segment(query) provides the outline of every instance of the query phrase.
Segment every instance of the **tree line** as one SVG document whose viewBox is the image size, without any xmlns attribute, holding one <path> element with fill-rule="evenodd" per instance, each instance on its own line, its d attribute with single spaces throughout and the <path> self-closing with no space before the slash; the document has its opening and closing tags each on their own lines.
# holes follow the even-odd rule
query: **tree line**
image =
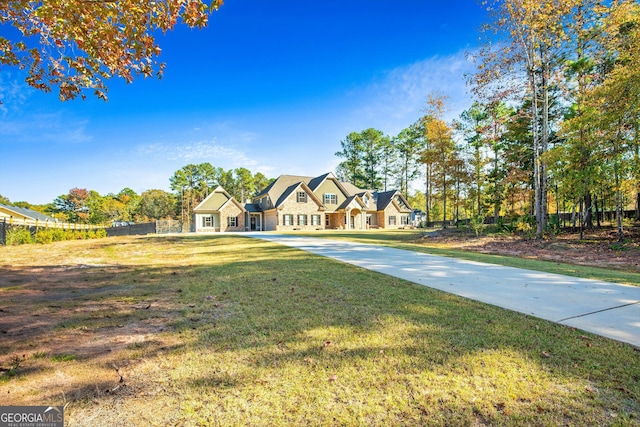
<svg viewBox="0 0 640 427">
<path fill-rule="evenodd" d="M 377 190 L 395 186 L 417 207 L 424 209 L 428 221 L 466 218 L 480 220 L 491 217 L 497 222 L 501 216 L 526 216 L 532 223 L 538 238 L 558 223 L 559 213 L 572 211 L 582 227 L 590 228 L 600 221 L 602 210 L 616 210 L 618 238 L 623 238 L 622 210 L 635 206 L 636 218 L 640 218 L 640 7 L 636 0 L 604 2 L 593 0 L 509 0 L 487 2 L 491 20 L 483 29 L 484 47 L 470 55 L 477 65 L 477 71 L 466 77 L 476 100 L 456 120 L 445 121 L 447 98 L 441 94 L 429 94 L 424 115 L 392 138 L 373 128 L 348 134 L 336 155 L 342 160 L 335 171 L 341 178 L 361 187 Z M 409 195 L 412 182 L 422 188 Z"/>
<path fill-rule="evenodd" d="M 240 202 L 251 198 L 272 181 L 259 172 L 254 174 L 246 168 L 227 170 L 213 166 L 209 163 L 187 165 L 176 171 L 170 179 L 170 188 L 173 192 L 157 189 L 148 190 L 138 194 L 130 188 L 125 188 L 116 194 L 100 195 L 97 191 L 80 188 L 71 188 L 68 193 L 58 196 L 53 202 L 42 205 L 35 205 L 24 201 L 12 203 L 9 199 L 0 195 L 0 203 L 31 209 L 43 213 L 63 222 L 87 224 L 108 225 L 115 223 L 146 222 L 161 219 L 177 219 L 186 224 L 190 224 L 194 207 L 220 185 Z"/>
</svg>

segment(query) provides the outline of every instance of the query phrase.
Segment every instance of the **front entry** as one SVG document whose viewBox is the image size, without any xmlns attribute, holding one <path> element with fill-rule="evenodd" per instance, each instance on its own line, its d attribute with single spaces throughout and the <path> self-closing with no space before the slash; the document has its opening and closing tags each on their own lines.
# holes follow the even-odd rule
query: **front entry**
<svg viewBox="0 0 640 427">
<path fill-rule="evenodd" d="M 260 216 L 256 215 L 250 215 L 250 230 L 253 231 L 261 231 L 261 225 Z"/>
</svg>

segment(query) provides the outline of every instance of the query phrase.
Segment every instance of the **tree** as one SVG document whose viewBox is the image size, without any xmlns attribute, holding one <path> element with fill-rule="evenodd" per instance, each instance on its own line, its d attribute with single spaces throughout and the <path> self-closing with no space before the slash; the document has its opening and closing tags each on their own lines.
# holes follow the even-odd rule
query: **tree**
<svg viewBox="0 0 640 427">
<path fill-rule="evenodd" d="M 255 189 L 255 193 L 251 195 L 254 196 L 259 192 L 266 188 L 273 180 L 268 178 L 263 174 L 261 172 L 257 172 L 254 176 Z"/>
<path fill-rule="evenodd" d="M 27 70 L 26 82 L 33 87 L 48 92 L 57 87 L 61 101 L 73 99 L 87 90 L 93 91 L 96 96 L 105 100 L 107 91 L 106 80 L 117 75 L 129 83 L 136 77 L 161 76 L 165 65 L 157 61 L 162 49 L 154 41 L 159 31 L 166 32 L 173 29 L 179 21 L 193 28 L 207 26 L 208 14 L 222 6 L 222 0 L 213 0 L 208 4 L 201 0 L 164 0 L 150 1 L 122 0 L 74 1 L 54 0 L 45 2 L 22 0 L 0 1 L 0 25 L 13 25 L 22 35 L 15 41 L 0 36 L 0 65 L 13 66 Z"/>
<path fill-rule="evenodd" d="M 618 240 L 623 241 L 622 215 L 623 207 L 623 180 L 626 174 L 631 171 L 631 153 L 637 149 L 640 127 L 640 4 L 633 0 L 619 0 L 612 3 L 605 16 L 600 41 L 604 55 L 601 67 L 604 77 L 602 83 L 593 88 L 589 93 L 587 110 L 590 118 L 596 125 L 603 144 L 604 155 L 613 168 L 616 203 Z"/>
<path fill-rule="evenodd" d="M 475 210 L 472 206 L 472 213 L 474 210 L 478 217 L 484 216 L 484 201 L 483 194 L 486 180 L 484 168 L 488 161 L 483 152 L 486 142 L 484 129 L 486 129 L 487 115 L 483 106 L 479 102 L 474 102 L 472 106 L 461 114 L 459 121 L 455 123 L 456 129 L 462 132 L 464 140 L 472 150 L 472 156 L 470 162 L 473 172 L 475 199 Z"/>
<path fill-rule="evenodd" d="M 445 111 L 445 98 L 431 94 L 428 98 L 427 106 L 427 114 L 424 119 L 425 139 L 429 141 L 430 145 L 423 153 L 422 160 L 426 165 L 435 166 L 435 171 L 440 180 L 442 193 L 443 225 L 443 229 L 447 227 L 447 205 L 448 189 L 451 183 L 451 178 L 455 170 L 456 149 L 451 127 L 442 119 Z"/>
<path fill-rule="evenodd" d="M 115 197 L 123 206 L 122 213 L 118 220 L 125 221 L 133 221 L 135 213 L 137 209 L 138 204 L 140 201 L 140 196 L 133 190 L 127 187 L 121 190 Z"/>
<path fill-rule="evenodd" d="M 396 167 L 398 159 L 398 150 L 396 146 L 396 138 L 391 138 L 385 135 L 381 141 L 380 154 L 380 172 L 382 183 L 382 190 L 386 192 L 396 172 Z M 403 193 L 406 199 L 407 195 L 408 194 Z"/>
<path fill-rule="evenodd" d="M 0 196 L 0 204 L 11 205 L 11 203 L 9 199 L 8 198 L 1 195 Z"/>
<path fill-rule="evenodd" d="M 229 191 L 234 198 L 242 203 L 243 203 L 252 195 L 256 193 L 254 178 L 252 174 L 248 169 L 244 168 L 237 168 L 233 170 L 235 185 L 233 191 Z"/>
<path fill-rule="evenodd" d="M 491 200 L 494 208 L 494 223 L 498 222 L 502 206 L 504 189 L 504 172 L 502 169 L 503 160 L 502 155 L 505 146 L 504 135 L 506 132 L 506 125 L 513 115 L 513 110 L 500 101 L 494 101 L 485 106 L 487 117 L 486 127 L 483 129 L 486 137 L 486 142 L 492 153 L 491 161 L 492 167 L 489 176 Z"/>
<path fill-rule="evenodd" d="M 397 152 L 398 159 L 397 176 L 401 193 L 408 198 L 410 184 L 419 174 L 419 162 L 420 154 L 424 148 L 424 137 L 425 133 L 423 120 L 419 120 L 407 128 L 403 129 L 394 139 L 394 145 Z"/>
<path fill-rule="evenodd" d="M 505 36 L 504 42 L 497 53 L 490 42 L 482 51 L 480 69 L 474 82 L 478 85 L 477 91 L 515 92 L 518 85 L 506 88 L 502 86 L 506 80 L 519 82 L 518 75 L 513 76 L 514 69 L 527 80 L 528 94 L 531 100 L 531 115 L 533 146 L 533 176 L 535 196 L 536 238 L 541 239 L 546 226 L 547 216 L 547 174 L 544 154 L 548 147 L 550 131 L 549 116 L 549 93 L 553 76 L 557 75 L 561 64 L 563 42 L 566 38 L 565 25 L 572 8 L 576 0 L 511 0 L 490 2 L 488 8 L 494 15 L 494 20 L 487 28 Z M 511 75 L 511 79 L 505 79 L 505 75 Z"/>
<path fill-rule="evenodd" d="M 75 188 L 71 189 L 68 194 L 57 197 L 54 201 L 56 212 L 64 215 L 67 221 L 75 223 L 86 223 L 89 218 L 89 208 L 86 204 L 90 197 L 90 193 L 87 189 Z"/>
<path fill-rule="evenodd" d="M 383 149 L 389 138 L 381 131 L 371 128 L 361 131 L 362 150 L 361 154 L 363 167 L 363 183 L 365 188 L 373 190 L 380 190 L 382 182 L 379 171 L 382 165 Z"/>
<path fill-rule="evenodd" d="M 175 208 L 176 200 L 174 195 L 162 190 L 154 189 L 145 191 L 140 196 L 140 201 L 136 211 L 143 219 L 148 220 L 168 218 L 172 218 L 175 214 Z"/>
<path fill-rule="evenodd" d="M 342 150 L 335 153 L 336 156 L 346 159 L 338 165 L 337 173 L 345 178 L 345 181 L 349 182 L 357 187 L 361 187 L 364 182 L 364 167 L 361 156 L 363 149 L 362 135 L 356 132 L 350 132 L 347 136 L 341 143 Z"/>
<path fill-rule="evenodd" d="M 193 210 L 200 199 L 198 190 L 202 188 L 202 177 L 201 172 L 202 168 L 194 164 L 189 164 L 174 173 L 170 180 L 170 188 L 178 193 L 180 197 L 181 217 L 183 224 L 190 224 Z"/>
</svg>

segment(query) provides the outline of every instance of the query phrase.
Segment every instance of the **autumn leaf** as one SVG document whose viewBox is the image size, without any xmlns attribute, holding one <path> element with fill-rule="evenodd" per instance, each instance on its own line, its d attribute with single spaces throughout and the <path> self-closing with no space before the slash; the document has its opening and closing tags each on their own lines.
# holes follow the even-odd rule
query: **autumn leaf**
<svg viewBox="0 0 640 427">
<path fill-rule="evenodd" d="M 31 86 L 49 93 L 56 86 L 61 100 L 73 99 L 79 96 L 84 97 L 84 90 L 92 90 L 95 96 L 106 101 L 107 80 L 117 75 L 129 82 L 140 76 L 145 77 L 155 75 L 160 79 L 165 65 L 157 59 L 162 50 L 154 43 L 157 30 L 166 32 L 179 22 L 192 27 L 202 28 L 207 25 L 209 15 L 223 4 L 222 0 L 211 0 L 208 5 L 204 0 L 161 0 L 150 2 L 141 2 L 132 0 L 110 1 L 67 1 L 33 2 L 26 0 L 17 0 L 8 2 L 0 2 L 0 25 L 13 26 L 21 32 L 24 40 L 10 40 L 0 36 L 0 65 L 14 66 L 29 71 L 25 81 Z M 64 64 L 63 73 L 59 67 L 52 67 L 56 63 Z"/>
</svg>

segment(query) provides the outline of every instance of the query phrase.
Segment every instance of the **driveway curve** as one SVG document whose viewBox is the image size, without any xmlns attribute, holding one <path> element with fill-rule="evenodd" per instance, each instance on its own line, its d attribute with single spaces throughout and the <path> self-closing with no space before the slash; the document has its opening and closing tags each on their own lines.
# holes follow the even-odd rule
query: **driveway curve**
<svg viewBox="0 0 640 427">
<path fill-rule="evenodd" d="M 281 244 L 409 281 L 432 288 L 573 327 L 640 347 L 640 287 L 619 284 L 451 258 L 369 244 L 292 235 L 284 235 L 264 233 L 246 233 L 248 236 Z"/>
</svg>

